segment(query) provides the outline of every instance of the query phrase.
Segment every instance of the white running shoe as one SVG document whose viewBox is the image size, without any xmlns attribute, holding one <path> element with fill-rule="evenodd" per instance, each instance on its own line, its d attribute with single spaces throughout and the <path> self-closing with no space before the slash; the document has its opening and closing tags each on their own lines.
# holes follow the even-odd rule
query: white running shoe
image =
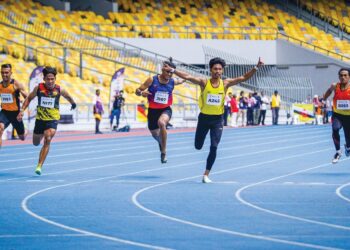
<svg viewBox="0 0 350 250">
<path fill-rule="evenodd" d="M 205 183 L 212 183 L 212 182 L 207 175 L 203 175 L 203 177 L 202 182 Z"/>
<path fill-rule="evenodd" d="M 338 162 L 341 157 L 341 152 L 336 152 L 336 154 L 335 154 L 333 159 L 332 162 L 334 164 Z"/>
</svg>

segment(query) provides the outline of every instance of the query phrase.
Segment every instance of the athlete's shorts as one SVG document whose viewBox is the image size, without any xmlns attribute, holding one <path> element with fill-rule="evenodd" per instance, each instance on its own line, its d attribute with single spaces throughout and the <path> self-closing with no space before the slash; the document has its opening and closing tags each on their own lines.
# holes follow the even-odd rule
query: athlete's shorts
<svg viewBox="0 0 350 250">
<path fill-rule="evenodd" d="M 160 109 L 156 109 L 148 108 L 148 116 L 147 114 L 148 122 L 148 126 L 149 130 L 154 130 L 159 128 L 158 124 L 158 120 L 161 115 L 164 114 L 168 115 L 170 120 L 172 116 L 172 111 L 171 107 L 165 107 L 167 108 Z"/>
<path fill-rule="evenodd" d="M 5 129 L 6 128 L 11 124 L 16 131 L 18 135 L 23 135 L 25 131 L 23 121 L 20 121 L 20 123 L 17 119 L 18 111 L 11 111 L 1 110 L 0 113 L 0 123 L 2 123 L 5 125 Z"/>
<path fill-rule="evenodd" d="M 211 147 L 217 147 L 221 139 L 224 124 L 223 115 L 208 115 L 201 113 L 200 113 L 198 117 L 198 121 L 195 136 L 195 148 L 200 150 L 203 146 L 207 134 L 210 130 Z"/>
<path fill-rule="evenodd" d="M 56 120 L 45 121 L 41 120 L 37 120 L 35 121 L 34 134 L 44 134 L 44 131 L 48 129 L 57 129 L 58 121 Z"/>
</svg>

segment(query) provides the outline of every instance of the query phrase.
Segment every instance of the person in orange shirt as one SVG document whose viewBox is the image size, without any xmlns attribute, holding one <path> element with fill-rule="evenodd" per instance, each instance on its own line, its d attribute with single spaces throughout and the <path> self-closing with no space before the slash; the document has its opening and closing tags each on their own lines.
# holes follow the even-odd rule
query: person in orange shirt
<svg viewBox="0 0 350 250">
<path fill-rule="evenodd" d="M 11 77 L 12 73 L 12 64 L 2 64 L 1 67 L 1 74 L 2 80 L 0 83 L 1 108 L 0 115 L 0 149 L 2 144 L 2 136 L 6 128 L 11 124 L 15 130 L 16 129 L 18 136 L 21 140 L 25 140 L 25 130 L 24 126 L 23 121 L 18 122 L 17 117 L 20 110 L 20 94 L 25 98 L 27 97 L 27 93 L 24 89 L 23 85 Z"/>
<path fill-rule="evenodd" d="M 345 147 L 345 154 L 348 158 L 350 155 L 350 82 L 350 69 L 346 68 L 341 68 L 338 73 L 339 77 L 339 82 L 332 84 L 329 88 L 324 95 L 324 102 L 334 91 L 333 104 L 332 129 L 333 130 L 332 134 L 333 140 L 336 150 L 332 163 L 337 163 L 341 157 L 340 138 L 339 132 L 341 128 L 343 128 L 346 142 Z"/>
</svg>

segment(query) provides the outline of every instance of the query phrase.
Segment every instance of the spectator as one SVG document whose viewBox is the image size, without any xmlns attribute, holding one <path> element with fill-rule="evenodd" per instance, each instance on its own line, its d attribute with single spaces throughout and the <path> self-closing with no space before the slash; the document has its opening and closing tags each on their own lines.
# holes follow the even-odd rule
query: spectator
<svg viewBox="0 0 350 250">
<path fill-rule="evenodd" d="M 244 91 L 242 91 L 240 92 L 239 103 L 239 111 L 237 117 L 237 126 L 239 126 L 238 119 L 239 121 L 240 116 L 242 117 L 242 121 L 241 126 L 245 126 L 246 125 L 245 120 L 247 115 L 248 99 L 248 98 L 244 96 Z"/>
<path fill-rule="evenodd" d="M 228 126 L 227 125 L 228 116 L 230 115 L 230 102 L 232 95 L 231 91 L 230 93 L 229 91 L 228 95 L 225 96 L 224 109 L 224 126 Z"/>
<path fill-rule="evenodd" d="M 95 93 L 97 93 L 96 94 L 93 99 L 93 112 L 95 119 L 95 134 L 102 134 L 102 133 L 99 128 L 101 120 L 102 120 L 102 116 L 104 112 L 101 96 L 100 98 L 100 91 L 98 88 Z"/>
<path fill-rule="evenodd" d="M 264 96 L 264 92 L 261 92 L 261 106 L 259 118 L 258 124 L 260 124 L 260 121 L 262 125 L 265 125 L 265 120 L 267 108 L 267 106 L 269 103 L 268 97 L 265 94 Z"/>
<path fill-rule="evenodd" d="M 254 125 L 253 109 L 256 103 L 256 101 L 252 94 L 253 93 L 249 93 L 248 97 L 247 114 L 247 123 L 248 127 L 250 125 Z"/>
<path fill-rule="evenodd" d="M 237 98 L 236 94 L 233 94 L 230 102 L 231 110 L 231 126 L 233 127 L 237 127 L 238 125 L 238 116 L 237 116 L 239 111 L 239 107 L 238 105 Z"/>
<path fill-rule="evenodd" d="M 122 89 L 119 93 L 117 90 L 113 104 L 112 111 L 111 109 L 110 122 L 110 127 L 112 131 L 112 129 L 114 117 L 116 118 L 116 130 L 119 126 L 119 122 L 121 113 L 121 107 L 124 106 L 125 100 L 125 99 L 123 96 L 123 92 Z"/>
<path fill-rule="evenodd" d="M 278 125 L 279 112 L 280 106 L 280 97 L 277 90 L 275 90 L 274 93 L 271 98 L 271 102 L 272 118 L 272 124 L 274 125 Z"/>
<path fill-rule="evenodd" d="M 261 102 L 261 98 L 256 91 L 255 93 L 254 91 L 253 96 L 254 100 L 255 98 L 255 104 L 253 108 L 253 125 L 259 125 L 259 120 L 261 104 L 262 100 Z"/>
</svg>

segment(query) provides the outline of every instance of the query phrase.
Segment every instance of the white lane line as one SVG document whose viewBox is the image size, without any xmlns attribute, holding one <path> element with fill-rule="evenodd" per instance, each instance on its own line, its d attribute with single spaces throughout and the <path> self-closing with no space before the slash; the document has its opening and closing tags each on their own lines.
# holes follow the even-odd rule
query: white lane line
<svg viewBox="0 0 350 250">
<path fill-rule="evenodd" d="M 183 220 L 178 218 L 162 214 L 148 208 L 147 208 L 138 201 L 138 197 L 143 193 L 148 190 L 171 184 L 183 181 L 201 177 L 203 175 L 198 175 L 196 176 L 188 177 L 158 184 L 154 185 L 141 189 L 133 194 L 132 198 L 132 202 L 138 207 L 146 212 L 157 216 L 165 219 L 188 225 L 209 230 L 223 233 L 238 236 L 274 242 L 290 245 L 298 246 L 316 249 L 338 249 L 313 244 L 303 243 L 294 241 L 286 240 L 275 238 L 252 234 L 244 233 L 236 231 L 224 229 L 216 227 L 192 222 L 187 220 Z M 307 153 L 294 155 L 287 157 L 278 158 L 273 160 L 256 163 L 243 166 L 236 168 L 232 168 L 215 172 L 210 175 L 215 175 L 250 167 L 255 166 L 263 165 L 279 161 L 308 155 L 323 152 L 327 150 L 319 150 L 317 151 L 312 151 Z"/>
<path fill-rule="evenodd" d="M 130 164 L 138 163 L 160 159 L 158 158 L 148 158 L 148 159 L 133 161 L 119 163 L 115 163 L 89 167 L 66 170 L 60 171 L 44 174 L 45 176 L 52 175 L 67 173 L 71 173 L 76 172 L 89 170 L 94 169 L 98 169 L 110 167 L 123 166 Z M 256 152 L 251 153 L 232 155 L 225 157 L 220 157 L 216 159 L 231 159 L 237 157 L 242 157 L 263 153 L 270 152 L 274 152 L 286 149 L 296 148 L 298 147 L 310 145 L 318 145 L 322 142 L 329 142 L 328 138 L 327 140 L 315 141 L 311 143 L 307 143 L 294 145 L 285 147 L 280 147 L 276 149 L 271 149 L 259 151 L 254 151 Z M 28 176 L 24 177 L 19 177 L 1 180 L 0 179 L 0 183 L 15 180 L 32 178 L 31 176 Z M 200 151 L 197 151 L 190 153 L 173 155 L 172 157 L 182 157 L 192 155 L 200 154 Z M 239 146 L 230 147 L 226 147 L 221 150 L 231 150 L 235 148 L 242 148 L 243 146 Z M 202 154 L 204 152 L 210 152 L 207 150 L 202 150 Z M 114 156 L 106 156 L 103 158 L 109 158 Z M 273 144 L 276 142 L 268 142 Z M 250 144 L 245 146 L 250 147 Z M 131 157 L 132 154 L 127 155 Z M 205 161 L 200 161 L 203 162 Z"/>
<path fill-rule="evenodd" d="M 181 164 L 169 167 L 162 167 L 146 170 L 139 171 L 118 175 L 87 180 L 49 187 L 35 192 L 25 197 L 22 201 L 21 206 L 24 211 L 33 217 L 44 222 L 58 227 L 77 232 L 86 234 L 91 236 L 119 242 L 122 241 L 127 244 L 133 244 L 133 242 L 126 241 L 122 239 L 100 234 L 95 233 L 77 228 L 71 227 L 48 219 L 35 213 L 28 208 L 28 203 L 30 199 L 40 194 L 54 189 L 76 185 L 81 184 L 88 183 L 105 180 L 111 180 L 119 177 L 135 175 L 148 172 L 158 171 L 162 171 L 170 169 L 193 165 L 205 162 L 204 160 L 189 163 Z M 263 163 L 246 165 L 246 166 L 228 169 L 218 172 L 221 173 L 246 168 L 263 164 L 276 162 L 281 160 L 285 160 L 293 158 L 326 151 L 329 149 L 317 151 L 285 157 L 277 160 L 271 160 Z M 195 176 L 187 179 L 194 179 L 200 176 Z M 155 187 L 161 185 L 165 184 L 158 184 L 153 186 Z M 323 249 L 331 249 L 329 248 L 320 248 Z M 260 238 L 260 235 L 255 237 Z M 229 158 L 228 156 L 224 158 Z"/>
<path fill-rule="evenodd" d="M 14 234 L 9 234 L 7 235 L 0 235 L 0 238 L 37 238 L 54 237 L 85 237 L 88 235 L 82 234 L 33 234 L 29 235 L 21 234 L 18 235 Z"/>
<path fill-rule="evenodd" d="M 124 147 L 125 145 L 121 144 L 123 148 L 115 147 L 111 148 L 108 144 L 108 149 L 100 150 L 96 150 L 96 145 L 90 146 L 85 148 L 95 148 L 95 150 L 89 151 L 80 151 L 85 147 L 78 148 L 70 147 L 66 147 L 66 151 L 67 150 L 74 153 L 69 153 L 52 155 L 52 154 L 48 156 L 49 159 L 54 158 L 64 157 L 77 155 L 92 154 L 117 151 L 124 150 L 131 150 L 139 148 L 140 149 L 150 146 L 146 145 L 148 144 L 139 146 Z M 231 135 L 227 136 L 227 140 L 223 140 L 222 144 L 224 145 L 227 143 L 233 143 L 229 139 L 234 136 L 235 142 L 239 142 L 241 141 L 247 143 L 251 141 L 256 142 L 260 140 L 266 141 L 266 139 L 270 139 L 281 138 L 281 135 L 275 135 L 263 138 L 255 138 L 255 136 L 251 139 L 248 137 L 243 137 L 241 140 L 237 139 L 241 137 Z M 37 156 L 33 157 L 21 158 L 16 157 L 15 159 L 0 160 L 0 163 L 16 162 L 37 159 Z M 175 145 L 180 145 L 189 143 L 189 141 L 180 140 L 180 142 L 169 142 L 168 146 Z M 141 143 L 138 141 L 130 143 L 126 145 L 133 144 L 132 145 L 136 144 L 138 145 Z M 301 138 L 296 138 L 288 139 L 290 138 L 281 141 L 288 141 L 294 139 L 303 139 Z M 320 132 L 312 132 L 307 135 L 314 134 L 320 134 Z M 307 137 L 310 138 L 315 138 L 320 136 Z M 296 132 L 295 134 L 300 134 L 300 132 Z M 116 145 L 115 143 L 111 145 Z M 289 135 L 293 135 L 294 134 L 289 134 Z M 18 157 L 18 151 L 17 154 Z"/>
<path fill-rule="evenodd" d="M 343 195 L 341 191 L 348 186 L 350 186 L 350 182 L 345 184 L 344 184 L 337 188 L 336 191 L 336 195 L 340 197 L 342 199 L 348 202 L 350 202 L 350 198 L 347 197 Z"/>
<path fill-rule="evenodd" d="M 267 213 L 294 220 L 310 223 L 328 227 L 344 230 L 350 230 L 350 227 L 329 223 L 314 220 L 296 216 L 291 215 L 274 211 L 269 209 L 263 208 L 253 204 L 242 198 L 242 192 L 252 187 L 254 187 L 268 182 L 273 181 L 298 174 L 325 167 L 332 165 L 332 163 L 324 163 L 313 167 L 297 171 L 287 174 L 279 176 L 262 181 L 250 184 L 243 187 L 239 189 L 235 192 L 235 196 L 241 203 L 258 210 Z M 349 160 L 350 159 L 344 159 L 346 160 L 342 160 L 339 162 L 343 162 Z"/>
<path fill-rule="evenodd" d="M 133 153 L 122 154 L 112 155 L 89 158 L 84 158 L 75 160 L 65 161 L 60 161 L 52 163 L 46 163 L 45 166 L 52 165 L 58 165 L 62 164 L 79 162 L 84 161 L 113 158 L 121 156 L 130 156 L 135 155 L 146 154 L 156 152 L 160 152 L 157 150 L 152 150 L 148 151 L 144 151 Z M 294 139 L 289 139 L 270 141 L 262 143 L 257 143 L 253 146 L 259 146 L 279 143 L 282 142 L 288 142 L 292 141 L 305 140 L 305 138 L 292 138 Z M 250 148 L 252 146 L 249 144 L 243 145 L 239 144 L 240 140 L 235 140 L 235 145 L 237 145 L 238 146 L 220 148 L 220 152 L 221 151 L 236 149 Z M 2 169 L 0 170 L 4 171 L 13 170 L 17 170 L 27 168 L 33 168 L 33 165 L 28 165 L 26 166 L 12 168 Z M 173 151 L 187 149 L 193 149 L 192 145 L 189 147 L 181 147 L 173 149 L 170 149 Z M 208 150 L 203 150 L 201 151 L 196 151 L 192 154 L 200 154 L 206 152 L 208 152 Z M 227 143 L 222 143 L 221 146 L 223 146 L 227 144 L 232 144 L 232 142 L 225 142 Z M 319 136 L 314 136 L 310 137 L 306 137 L 309 139 L 314 138 L 319 138 Z M 326 139 L 328 140 L 317 141 L 320 142 L 327 142 L 330 140 Z M 259 153 L 268 152 L 270 151 L 257 151 Z M 105 150 L 102 152 L 107 152 L 110 150 Z M 177 157 L 178 155 L 174 155 L 171 157 Z M 311 144 L 315 144 L 313 141 Z M 242 141 L 245 142 L 247 141 Z"/>
</svg>

